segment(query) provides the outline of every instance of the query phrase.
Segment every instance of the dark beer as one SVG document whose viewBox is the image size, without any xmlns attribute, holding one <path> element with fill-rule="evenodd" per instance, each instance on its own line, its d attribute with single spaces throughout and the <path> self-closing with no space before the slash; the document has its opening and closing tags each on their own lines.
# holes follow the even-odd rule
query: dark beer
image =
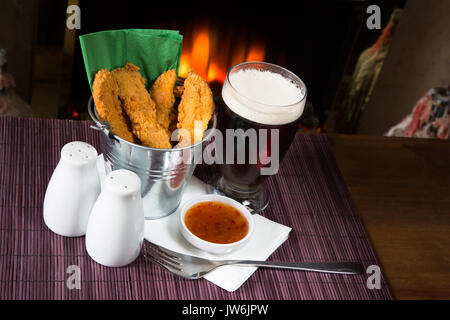
<svg viewBox="0 0 450 320">
<path fill-rule="evenodd" d="M 227 163 L 221 165 L 222 176 L 216 184 L 216 193 L 222 193 L 242 202 L 245 198 L 255 212 L 262 210 L 267 204 L 267 198 L 262 187 L 262 183 L 270 170 L 264 170 L 278 165 L 288 150 L 294 138 L 306 99 L 306 88 L 304 84 L 296 75 L 281 67 L 267 63 L 253 62 L 246 62 L 233 67 L 229 72 L 222 90 L 222 97 L 219 103 L 218 128 L 222 133 L 224 145 L 224 159 L 228 158 Z M 227 135 L 227 129 L 237 130 L 242 129 L 235 136 Z M 239 139 L 245 143 L 244 148 L 237 143 Z M 245 160 L 243 163 L 238 163 L 238 157 Z M 233 145 L 232 149 L 225 147 Z"/>
<path fill-rule="evenodd" d="M 218 124 L 218 129 L 222 132 L 224 139 L 224 145 L 232 143 L 235 147 L 233 164 L 225 164 L 221 166 L 221 171 L 224 178 L 231 187 L 237 190 L 245 191 L 251 193 L 257 191 L 259 186 L 268 175 L 261 175 L 261 168 L 270 166 L 270 164 L 264 163 L 264 159 L 269 159 L 273 156 L 271 148 L 271 142 L 272 130 L 278 130 L 279 134 L 279 160 L 281 161 L 288 150 L 298 128 L 298 119 L 292 122 L 281 125 L 267 125 L 251 121 L 233 112 L 221 98 L 218 108 L 219 113 Z M 226 137 L 226 129 L 242 129 L 246 131 L 249 129 L 255 129 L 257 133 L 258 143 L 261 134 L 265 134 L 267 138 L 267 144 L 266 148 L 260 148 L 259 143 L 257 144 L 258 163 L 254 164 L 250 163 L 249 147 L 250 140 L 247 136 L 245 139 L 245 164 L 237 164 L 238 149 L 237 151 L 237 138 L 232 142 L 228 141 Z M 262 133 L 259 129 L 267 129 L 266 133 Z M 224 147 L 224 159 L 226 159 L 226 148 Z"/>
</svg>

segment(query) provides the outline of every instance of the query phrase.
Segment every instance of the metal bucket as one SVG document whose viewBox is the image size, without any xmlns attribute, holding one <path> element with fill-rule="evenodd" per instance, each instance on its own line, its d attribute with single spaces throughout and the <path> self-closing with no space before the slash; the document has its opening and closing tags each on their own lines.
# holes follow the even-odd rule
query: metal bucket
<svg viewBox="0 0 450 320">
<path fill-rule="evenodd" d="M 172 149 L 161 149 L 146 147 L 129 142 L 111 132 L 109 123 L 100 120 L 98 115 L 92 98 L 91 96 L 88 106 L 89 115 L 97 125 L 90 127 L 103 132 L 101 135 L 101 151 L 110 170 L 125 169 L 135 172 L 141 180 L 142 186 L 141 192 L 144 208 L 144 214 L 146 219 L 156 219 L 164 217 L 174 212 L 179 206 L 183 192 L 191 178 L 196 165 L 194 160 L 203 152 L 203 148 L 210 139 L 212 135 L 211 131 L 202 141 L 188 147 Z M 216 128 L 216 115 L 214 114 L 210 122 L 209 128 Z"/>
</svg>

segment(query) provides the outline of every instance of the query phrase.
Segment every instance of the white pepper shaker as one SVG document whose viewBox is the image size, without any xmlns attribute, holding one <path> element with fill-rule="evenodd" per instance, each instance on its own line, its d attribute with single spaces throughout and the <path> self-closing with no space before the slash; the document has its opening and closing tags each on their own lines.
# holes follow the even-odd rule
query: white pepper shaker
<svg viewBox="0 0 450 320">
<path fill-rule="evenodd" d="M 86 249 L 91 258 L 100 264 L 111 267 L 117 267 L 124 266 L 132 262 L 139 256 L 144 237 L 144 214 L 143 205 L 141 197 L 141 181 L 136 174 L 128 170 L 120 169 L 111 172 L 104 178 L 102 190 L 92 210 L 89 220 L 86 235 Z"/>
<path fill-rule="evenodd" d="M 100 192 L 100 183 L 97 171 L 96 163 L 98 154 L 95 148 L 89 144 L 79 141 L 75 141 L 67 144 L 62 148 L 59 162 L 50 179 L 45 195 L 43 209 L 43 213 L 44 221 L 48 228 L 59 235 L 71 237 L 83 236 L 86 232 L 87 224 L 91 210 Z"/>
</svg>

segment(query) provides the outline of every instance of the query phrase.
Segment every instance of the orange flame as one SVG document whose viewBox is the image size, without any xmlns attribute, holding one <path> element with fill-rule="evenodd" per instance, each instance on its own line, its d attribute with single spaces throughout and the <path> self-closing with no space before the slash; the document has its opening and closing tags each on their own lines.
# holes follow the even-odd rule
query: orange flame
<svg viewBox="0 0 450 320">
<path fill-rule="evenodd" d="M 183 50 L 180 59 L 179 76 L 183 77 L 187 77 L 189 70 L 192 69 L 208 82 L 215 81 L 224 82 L 226 77 L 227 71 L 233 65 L 246 61 L 264 61 L 265 55 L 265 45 L 258 43 L 252 43 L 248 44 L 244 38 L 243 38 L 231 48 L 229 48 L 229 52 L 224 55 L 221 51 L 223 48 L 219 39 L 211 38 L 212 36 L 209 27 L 203 27 L 196 31 L 191 39 L 185 37 L 186 46 L 183 46 Z M 219 51 L 222 59 L 219 58 Z M 214 54 L 216 51 L 216 57 Z"/>
<path fill-rule="evenodd" d="M 251 45 L 246 58 L 246 61 L 264 61 L 265 55 L 265 46 L 261 44 L 255 44 Z"/>
<path fill-rule="evenodd" d="M 181 56 L 180 57 L 180 62 L 179 71 L 178 73 L 180 77 L 187 77 L 190 68 L 190 54 L 188 53 L 182 52 Z"/>
<path fill-rule="evenodd" d="M 209 62 L 210 44 L 209 34 L 209 30 L 201 30 L 195 37 L 193 44 L 192 53 L 191 57 L 192 67 L 196 73 L 205 79 L 207 75 Z"/>
<path fill-rule="evenodd" d="M 207 81 L 209 82 L 217 80 L 223 83 L 224 81 L 225 83 L 226 76 L 226 72 L 224 71 L 218 66 L 214 63 L 211 63 L 208 70 L 208 74 Z"/>
</svg>

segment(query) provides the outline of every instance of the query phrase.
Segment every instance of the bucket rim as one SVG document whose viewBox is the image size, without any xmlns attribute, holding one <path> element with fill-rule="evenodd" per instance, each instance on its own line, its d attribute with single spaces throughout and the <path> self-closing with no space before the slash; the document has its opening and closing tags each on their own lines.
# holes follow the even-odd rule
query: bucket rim
<svg viewBox="0 0 450 320">
<path fill-rule="evenodd" d="M 118 140 L 123 143 L 145 150 L 154 151 L 168 152 L 173 151 L 180 151 L 193 148 L 201 145 L 205 142 L 209 140 L 213 135 L 213 130 L 210 129 L 216 129 L 217 123 L 217 119 L 216 110 L 214 110 L 212 120 L 212 125 L 205 132 L 209 133 L 200 141 L 194 144 L 179 148 L 155 148 L 144 146 L 130 142 L 117 135 L 110 130 L 110 124 L 107 122 L 101 120 L 97 113 L 92 94 L 88 102 L 88 112 L 91 118 L 96 124 L 96 126 L 91 126 L 91 128 L 96 130 L 101 131 L 109 137 Z"/>
</svg>

